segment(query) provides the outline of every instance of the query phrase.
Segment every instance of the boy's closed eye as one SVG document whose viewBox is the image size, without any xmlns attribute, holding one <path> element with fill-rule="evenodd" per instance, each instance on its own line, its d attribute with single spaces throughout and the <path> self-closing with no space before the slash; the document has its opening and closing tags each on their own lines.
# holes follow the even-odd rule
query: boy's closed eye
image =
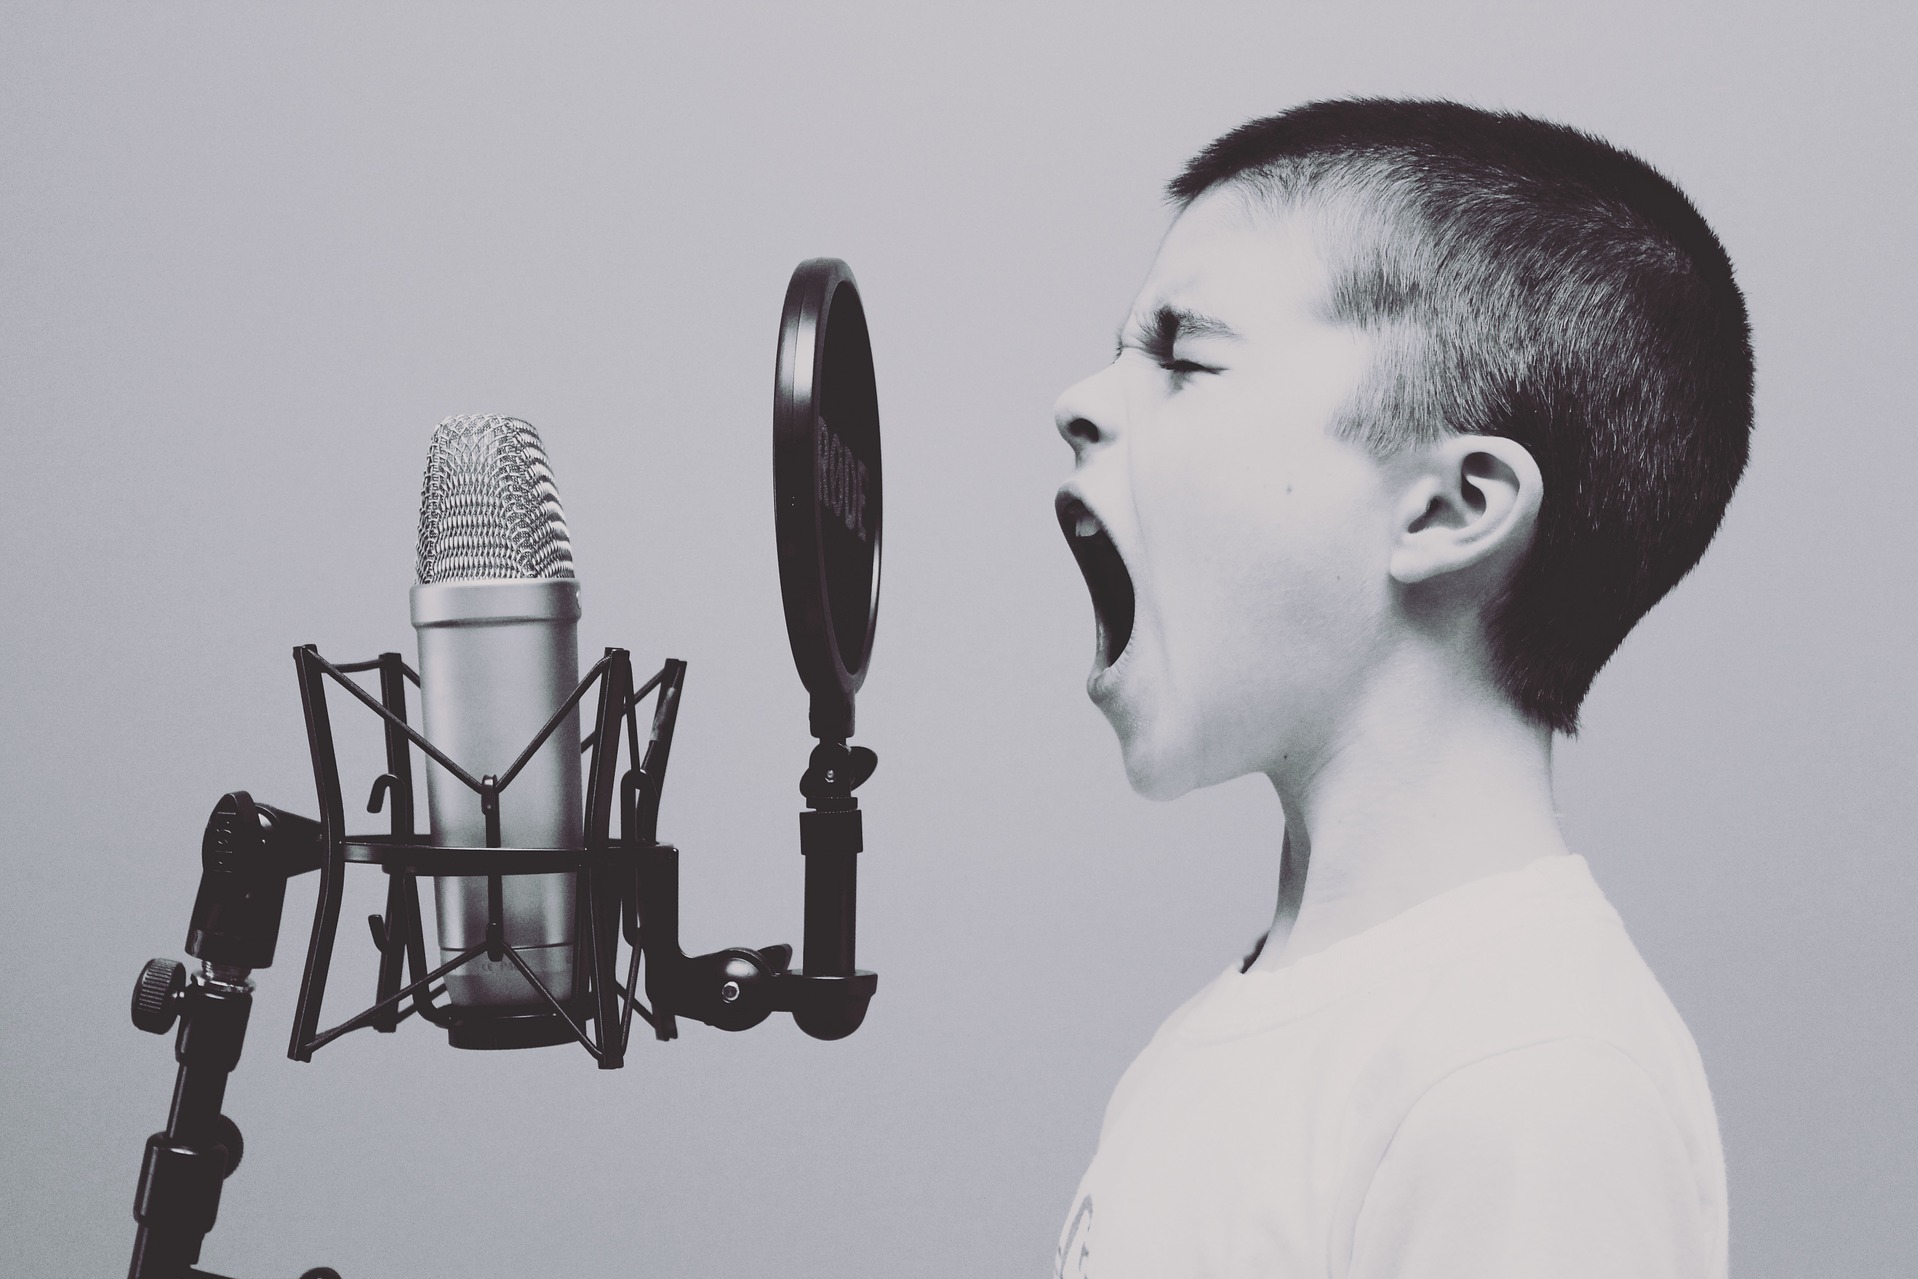
<svg viewBox="0 0 1918 1279">
<path fill-rule="evenodd" d="M 1138 350 L 1156 363 L 1171 376 L 1175 389 L 1183 385 L 1188 378 L 1197 374 L 1215 374 L 1222 371 L 1222 366 L 1200 362 L 1179 353 L 1180 342 L 1208 338 L 1238 339 L 1239 335 L 1223 322 L 1213 317 L 1181 308 L 1161 306 L 1152 315 L 1149 321 L 1140 322 L 1131 332 L 1122 334 L 1119 343 L 1119 354 L 1129 347 Z"/>
<path fill-rule="evenodd" d="M 1171 375 L 1175 389 L 1184 385 L 1185 380 L 1196 373 L 1215 374 L 1222 371 L 1221 367 L 1202 364 L 1193 360 L 1176 358 L 1158 360 L 1161 368 Z"/>
</svg>

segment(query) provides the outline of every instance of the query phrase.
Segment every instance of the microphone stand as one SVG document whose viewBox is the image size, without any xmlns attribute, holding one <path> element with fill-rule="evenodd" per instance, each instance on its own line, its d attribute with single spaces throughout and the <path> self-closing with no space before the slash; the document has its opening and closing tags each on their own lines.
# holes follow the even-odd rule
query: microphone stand
<svg viewBox="0 0 1918 1279">
<path fill-rule="evenodd" d="M 187 951 L 203 963 L 195 977 L 170 958 L 149 961 L 133 992 L 135 1027 L 161 1035 L 178 1023 L 176 1084 L 166 1129 L 148 1139 L 135 1202 L 136 1237 L 129 1279 L 221 1279 L 196 1267 L 226 1179 L 242 1158 L 240 1129 L 221 1112 L 227 1079 L 239 1060 L 251 1008 L 251 971 L 272 964 L 288 879 L 318 869 L 320 883 L 287 1055 L 297 1062 L 358 1028 L 391 1034 L 410 1015 L 446 1030 L 453 1047 L 494 1050 L 578 1042 L 603 1070 L 622 1068 L 635 1013 L 670 1041 L 682 1016 L 738 1032 L 784 1010 L 813 1038 L 842 1039 L 860 1027 L 877 986 L 876 974 L 855 968 L 857 860 L 864 842 L 856 790 L 876 769 L 875 753 L 848 745 L 876 619 L 881 521 L 879 425 L 867 320 L 849 266 L 835 258 L 803 261 L 787 287 L 774 380 L 774 499 L 781 588 L 795 664 L 811 696 L 810 729 L 817 742 L 802 780 L 801 851 L 806 858 L 802 968 L 793 970 L 790 944 L 686 956 L 679 942 L 678 850 L 657 840 L 657 815 L 686 663 L 672 659 L 636 690 L 628 652 L 611 647 L 503 773 L 475 777 L 406 722 L 406 685 L 421 682 L 397 652 L 336 666 L 309 644 L 294 650 L 319 807 L 318 821 L 255 803 L 244 791 L 223 796 L 209 820 Z M 503 793 L 597 684 L 596 726 L 579 749 L 588 755 L 581 848 L 504 848 L 499 804 Z M 377 865 L 388 877 L 386 914 L 367 918 L 380 961 L 375 1003 L 328 1030 L 319 1027 L 349 865 Z M 505 935 L 505 877 L 576 875 L 575 976 L 571 989 L 552 991 Z M 375 781 L 367 811 L 389 808 L 389 834 L 348 835 L 327 699 L 328 680 L 382 719 L 387 769 Z M 428 971 L 416 880 L 423 875 L 486 879 L 486 939 Z M 449 847 L 422 841 L 414 827 L 413 748 L 479 796 L 485 846 Z M 489 1006 L 437 1003 L 436 981 L 479 959 L 511 963 L 538 1002 Z M 657 689 L 651 737 L 642 760 L 636 706 Z M 378 670 L 378 699 L 350 676 Z M 629 949 L 623 983 L 616 970 L 621 939 Z M 642 960 L 650 1009 L 636 997 Z M 322 1266 L 301 1279 L 340 1279 Z M 629 769 L 618 774 L 622 735 Z"/>
</svg>

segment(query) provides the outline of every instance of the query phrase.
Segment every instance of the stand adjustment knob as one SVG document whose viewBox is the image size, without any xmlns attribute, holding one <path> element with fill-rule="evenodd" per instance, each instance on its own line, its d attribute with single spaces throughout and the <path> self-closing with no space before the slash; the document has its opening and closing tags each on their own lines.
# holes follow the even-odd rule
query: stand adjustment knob
<svg viewBox="0 0 1918 1279">
<path fill-rule="evenodd" d="M 186 968 L 176 960 L 157 958 L 147 962 L 136 983 L 131 1002 L 131 1018 L 135 1028 L 154 1034 L 164 1034 L 171 1030 L 179 1014 L 179 1006 L 186 982 Z"/>
<path fill-rule="evenodd" d="M 235 1122 L 228 1116 L 221 1114 L 215 1120 L 214 1127 L 218 1144 L 226 1149 L 227 1155 L 227 1162 L 224 1175 L 229 1178 L 239 1166 L 244 1154 L 244 1141 L 240 1130 Z"/>
</svg>

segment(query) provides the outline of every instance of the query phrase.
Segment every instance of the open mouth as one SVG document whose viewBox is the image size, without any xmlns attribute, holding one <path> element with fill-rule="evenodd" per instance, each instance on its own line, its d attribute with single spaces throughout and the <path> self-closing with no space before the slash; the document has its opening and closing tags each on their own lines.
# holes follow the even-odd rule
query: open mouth
<svg viewBox="0 0 1918 1279">
<path fill-rule="evenodd" d="M 1062 492 L 1056 502 L 1056 512 L 1069 545 L 1087 583 L 1091 595 L 1098 631 L 1100 666 L 1109 667 L 1117 661 L 1129 641 L 1134 626 L 1135 596 L 1130 576 L 1115 543 L 1095 514 L 1078 498 Z"/>
</svg>

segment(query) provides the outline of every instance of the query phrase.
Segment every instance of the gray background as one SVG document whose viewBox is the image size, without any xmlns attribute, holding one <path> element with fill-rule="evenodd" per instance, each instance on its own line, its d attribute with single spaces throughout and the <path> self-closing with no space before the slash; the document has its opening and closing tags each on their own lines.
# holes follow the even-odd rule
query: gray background
<svg viewBox="0 0 1918 1279">
<path fill-rule="evenodd" d="M 282 1056 L 314 886 L 299 881 L 229 1102 L 250 1141 L 205 1262 L 235 1276 L 287 1276 L 325 1260 L 355 1279 L 408 1275 L 1030 1275 L 1050 1273 L 1052 1243 L 1113 1082 L 1162 1016 L 1260 931 L 1276 877 L 1277 804 L 1255 779 L 1155 807 L 1128 793 L 1108 728 L 1079 691 L 1093 643 L 1087 599 L 1049 511 L 1069 457 L 1048 423 L 1055 392 L 1100 364 L 1166 218 L 1157 189 L 1191 151 L 1245 117 L 1325 94 L 1440 94 L 1567 119 L 1633 149 L 1681 179 L 1739 263 L 1758 334 L 1761 419 L 1750 473 L 1703 567 L 1643 624 L 1599 681 L 1558 781 L 1566 823 L 1697 1036 L 1715 1089 L 1731 1170 L 1734 1268 L 1743 1276 L 1918 1273 L 1912 858 L 1907 826 L 1915 759 L 1910 479 L 1918 460 L 1904 400 L 1912 324 L 1912 23 L 1894 7 L 1607 4 L 964 7 L 745 7 L 9 5 L 0 14 L 0 412 L 5 434 L 0 1071 L 0 1269 L 49 1277 L 121 1272 L 141 1140 L 163 1119 L 173 1069 L 167 1045 L 126 1024 L 127 987 L 149 954 L 180 955 L 206 810 L 228 788 L 312 812 L 289 647 L 309 641 L 343 660 L 413 643 L 406 612 L 417 484 L 432 423 L 452 412 L 518 413 L 546 436 L 578 548 L 588 653 L 610 642 L 692 663 L 662 831 L 685 848 L 686 939 L 700 948 L 798 938 L 797 779 L 809 741 L 778 607 L 767 482 L 769 365 L 786 274 L 804 256 L 847 257 L 867 293 L 886 425 L 889 559 L 878 649 L 859 724 L 884 761 L 866 796 L 862 957 L 883 979 L 867 1028 L 838 1045 L 808 1041 L 784 1019 L 741 1037 L 699 1027 L 604 1074 L 579 1053 L 456 1054 L 428 1026 L 350 1037 L 301 1066 Z M 331 1014 L 370 991 L 371 874 L 348 900 Z M 353 770 L 355 794 L 372 774 L 370 719 Z"/>
</svg>

